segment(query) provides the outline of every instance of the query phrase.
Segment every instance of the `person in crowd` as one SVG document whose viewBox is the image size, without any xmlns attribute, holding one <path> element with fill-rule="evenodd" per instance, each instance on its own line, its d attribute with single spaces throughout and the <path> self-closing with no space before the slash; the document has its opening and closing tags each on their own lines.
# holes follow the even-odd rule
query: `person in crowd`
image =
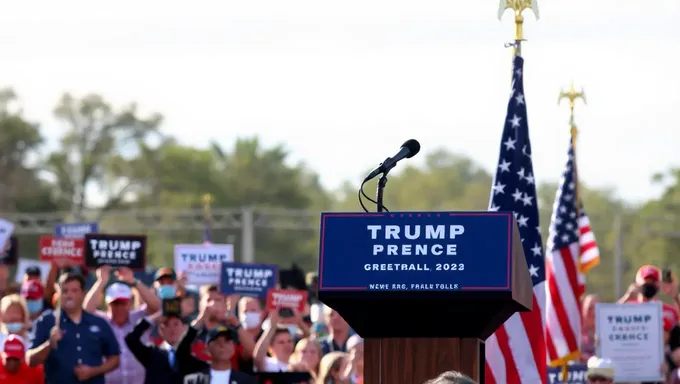
<svg viewBox="0 0 680 384">
<path fill-rule="evenodd" d="M 145 372 L 144 368 L 127 347 L 124 341 L 124 337 L 133 330 L 135 324 L 145 316 L 160 311 L 160 301 L 153 291 L 142 283 L 135 279 L 133 272 L 128 268 L 120 268 L 114 273 L 119 281 L 106 288 L 105 297 L 107 312 L 97 311 L 97 306 L 101 301 L 102 292 L 109 282 L 111 273 L 111 267 L 107 265 L 97 269 L 96 273 L 97 279 L 85 298 L 84 309 L 89 312 L 93 312 L 109 323 L 120 346 L 120 363 L 119 368 L 107 374 L 106 379 L 106 384 L 140 384 L 144 382 Z M 141 309 L 133 310 L 133 288 L 137 290 L 140 297 L 144 302 L 146 307 Z M 148 335 L 145 335 L 144 342 L 148 342 Z"/>
<path fill-rule="evenodd" d="M 363 384 L 364 367 L 363 340 L 359 335 L 352 335 L 347 342 L 347 347 L 350 357 L 350 362 L 347 368 L 348 370 L 346 375 L 349 379 L 350 384 Z"/>
<path fill-rule="evenodd" d="M 680 325 L 676 323 L 672 325 L 672 319 L 668 317 L 664 317 L 664 330 L 668 329 L 665 333 L 666 349 L 665 354 L 666 358 L 666 362 L 669 372 L 672 372 L 676 370 L 680 367 Z"/>
<path fill-rule="evenodd" d="M 173 298 L 177 296 L 177 277 L 174 270 L 171 268 L 164 267 L 157 270 L 155 274 L 154 288 L 157 294 L 160 299 L 169 299 Z"/>
<path fill-rule="evenodd" d="M 426 382 L 423 384 L 476 384 L 471 378 L 459 372 L 455 371 L 448 371 L 443 373 L 437 377 Z"/>
<path fill-rule="evenodd" d="M 200 371 L 188 374 L 184 378 L 184 384 L 203 383 L 219 383 L 242 384 L 256 384 L 255 378 L 232 368 L 231 361 L 235 351 L 235 336 L 234 331 L 226 327 L 220 326 L 209 331 L 206 339 L 210 356 L 210 363 L 201 362 L 204 366 Z M 185 334 L 178 348 L 186 349 L 183 343 L 187 345 L 193 337 L 197 335 L 196 330 L 191 326 Z"/>
<path fill-rule="evenodd" d="M 187 327 L 183 319 L 177 316 L 171 316 L 163 317 L 160 311 L 146 318 L 142 318 L 131 332 L 125 336 L 125 342 L 128 348 L 146 370 L 145 384 L 160 383 L 166 384 L 181 383 L 184 375 L 203 369 L 205 363 L 188 353 L 182 361 L 178 361 L 176 352 L 181 338 L 186 331 Z M 148 345 L 142 342 L 142 338 L 155 322 L 159 323 L 159 332 L 164 342 L 159 346 Z"/>
<path fill-rule="evenodd" d="M 581 360 L 584 364 L 588 359 L 595 354 L 595 305 L 600 302 L 599 297 L 593 294 L 587 294 L 582 301 L 582 317 Z"/>
<path fill-rule="evenodd" d="M 277 309 L 269 312 L 269 326 L 257 343 L 256 342 L 254 357 L 254 364 L 256 371 L 263 372 L 288 372 L 289 360 L 294 350 L 294 344 L 292 336 L 288 328 L 280 325 L 281 318 Z M 267 353 L 272 355 L 268 357 Z"/>
<path fill-rule="evenodd" d="M 314 379 L 318 374 L 321 357 L 321 348 L 319 344 L 310 338 L 303 338 L 296 344 L 293 352 L 289 359 L 289 364 L 288 371 L 293 372 L 309 372 Z"/>
<path fill-rule="evenodd" d="M 673 300 L 674 306 L 663 302 L 663 312 L 671 311 L 677 315 L 680 308 L 680 299 L 678 296 L 678 284 L 676 281 L 665 283 L 661 282 L 661 271 L 657 267 L 649 265 L 644 265 L 638 269 L 635 280 L 629 287 L 625 294 L 618 301 L 618 303 L 628 303 L 657 301 L 661 290 Z"/>
<path fill-rule="evenodd" d="M 25 299 L 26 305 L 31 322 L 40 317 L 45 309 L 45 303 L 44 288 L 40 281 L 33 280 L 29 280 L 22 283 L 21 290 L 21 296 Z M 50 304 L 47 308 L 51 308 Z"/>
<path fill-rule="evenodd" d="M 17 294 L 11 294 L 0 299 L 0 318 L 2 321 L 0 324 L 0 349 L 9 335 L 19 335 L 24 340 L 32 325 L 29 318 L 29 314 L 27 309 L 25 300 Z"/>
<path fill-rule="evenodd" d="M 588 384 L 611 384 L 614 382 L 615 374 L 613 363 L 608 359 L 604 359 L 594 356 L 587 361 L 587 370 L 585 374 L 585 378 Z"/>
<path fill-rule="evenodd" d="M 347 367 L 350 357 L 348 353 L 335 351 L 327 354 L 321 359 L 319 371 L 316 381 L 316 384 L 348 384 L 349 380 L 346 375 Z"/>
<path fill-rule="evenodd" d="M 181 296 L 181 316 L 185 322 L 190 323 L 194 321 L 198 314 L 198 310 L 196 296 L 192 291 L 187 290 L 185 294 Z"/>
<path fill-rule="evenodd" d="M 238 300 L 237 309 L 240 325 L 255 344 L 259 338 L 263 335 L 262 325 L 264 318 L 264 313 L 261 302 L 257 298 L 249 297 L 243 297 Z M 236 354 L 238 357 L 238 367 L 239 371 L 251 374 L 254 373 L 254 369 L 253 354 L 248 355 L 241 344 L 237 344 Z"/>
<path fill-rule="evenodd" d="M 55 284 L 59 274 L 59 270 L 63 268 L 66 261 L 64 260 L 57 261 L 52 261 L 48 274 L 45 280 L 45 285 L 42 284 L 42 270 L 37 266 L 28 266 L 24 272 L 22 284 L 31 281 L 35 281 L 43 286 L 43 295 L 42 300 L 43 302 L 42 309 L 53 309 L 52 302 L 52 298 L 55 293 Z"/>
<path fill-rule="evenodd" d="M 240 369 L 239 364 L 239 360 L 248 360 L 252 358 L 255 345 L 254 339 L 242 326 L 238 318 L 232 313 L 227 310 L 226 300 L 224 295 L 220 293 L 217 285 L 209 285 L 201 287 L 201 299 L 199 307 L 199 315 L 191 325 L 196 328 L 198 334 L 191 351 L 199 358 L 205 361 L 210 361 L 210 355 L 207 346 L 207 339 L 210 331 L 221 326 L 226 326 L 236 333 L 237 337 L 235 340 L 236 346 L 236 350 L 233 355 L 232 366 L 236 369 Z"/>
<path fill-rule="evenodd" d="M 338 312 L 327 306 L 325 306 L 325 315 L 328 320 L 329 335 L 320 341 L 322 349 L 324 355 L 330 352 L 338 351 L 343 352 L 347 352 L 347 342 L 350 336 L 350 328 L 348 323 L 342 318 Z"/>
<path fill-rule="evenodd" d="M 106 320 L 82 309 L 85 293 L 85 282 L 82 275 L 67 272 L 59 277 L 60 306 L 57 310 L 46 313 L 35 323 L 31 347 L 26 356 L 29 365 L 34 367 L 44 363 L 45 377 L 45 384 L 74 384 L 78 383 L 95 384 L 105 384 L 104 375 L 116 369 L 119 364 L 120 348 L 112 329 Z"/>
<path fill-rule="evenodd" d="M 21 336 L 15 335 L 10 335 L 6 340 L 2 348 L 2 364 L 0 367 L 0 383 L 7 384 L 43 384 L 45 379 L 42 365 L 31 367 L 26 364 L 25 360 L 26 346 L 26 342 Z"/>
</svg>

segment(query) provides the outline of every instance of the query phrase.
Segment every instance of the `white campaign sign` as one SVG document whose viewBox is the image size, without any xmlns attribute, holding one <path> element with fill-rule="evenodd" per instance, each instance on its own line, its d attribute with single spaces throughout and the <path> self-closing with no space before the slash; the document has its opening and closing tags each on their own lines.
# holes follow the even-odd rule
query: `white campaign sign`
<svg viewBox="0 0 680 384">
<path fill-rule="evenodd" d="M 0 218 L 0 251 L 4 255 L 4 250 L 6 245 L 10 238 L 15 228 L 13 223 L 4 219 Z"/>
<path fill-rule="evenodd" d="M 661 302 L 647 302 L 649 303 L 618 304 L 600 303 L 596 305 L 596 334 L 598 338 L 597 357 L 611 359 L 615 366 L 616 382 L 661 382 L 665 381 L 661 373 L 661 367 L 664 360 L 663 346 L 662 307 Z"/>
<path fill-rule="evenodd" d="M 213 284 L 219 284 L 221 271 L 221 266 L 223 262 L 233 262 L 234 259 L 233 244 L 176 244 L 174 247 L 174 267 L 177 272 L 185 272 L 188 280 L 188 284 L 200 285 Z"/>
</svg>

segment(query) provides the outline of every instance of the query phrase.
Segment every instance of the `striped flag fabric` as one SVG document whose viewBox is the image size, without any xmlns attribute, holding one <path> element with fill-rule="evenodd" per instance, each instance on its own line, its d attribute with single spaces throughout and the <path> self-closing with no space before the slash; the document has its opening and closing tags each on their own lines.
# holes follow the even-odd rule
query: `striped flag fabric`
<svg viewBox="0 0 680 384">
<path fill-rule="evenodd" d="M 582 299 L 585 293 L 586 283 L 586 273 L 596 266 L 600 264 L 600 253 L 595 238 L 595 236 L 591 228 L 589 219 L 584 210 L 582 201 L 580 202 L 580 215 L 578 223 L 579 231 L 580 256 L 579 257 L 580 265 L 578 273 L 579 298 Z"/>
<path fill-rule="evenodd" d="M 540 230 L 536 193 L 523 84 L 523 57 L 514 56 L 512 89 L 508 105 L 506 119 L 501 141 L 499 161 L 491 191 L 489 211 L 513 211 L 517 221 L 532 282 L 534 295 L 532 311 L 513 314 L 486 342 L 486 364 L 485 375 L 486 383 L 501 384 L 545 384 L 547 380 L 546 352 L 544 336 L 543 310 L 545 305 L 545 280 L 542 236 Z"/>
<path fill-rule="evenodd" d="M 556 194 L 551 220 L 547 247 L 546 264 L 546 345 L 549 364 L 553 366 L 564 366 L 570 361 L 580 358 L 581 324 L 581 301 L 585 288 L 585 272 L 599 263 L 599 251 L 587 216 L 577 196 L 577 179 L 575 169 L 573 143 L 570 141 L 567 163 Z"/>
</svg>

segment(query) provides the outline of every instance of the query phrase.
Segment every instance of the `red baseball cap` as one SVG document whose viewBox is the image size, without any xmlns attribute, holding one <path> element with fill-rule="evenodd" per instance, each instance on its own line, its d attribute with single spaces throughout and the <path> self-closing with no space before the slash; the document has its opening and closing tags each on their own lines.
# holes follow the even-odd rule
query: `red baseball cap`
<svg viewBox="0 0 680 384">
<path fill-rule="evenodd" d="M 21 287 L 21 296 L 28 300 L 39 300 L 43 298 L 44 294 L 44 288 L 39 281 L 32 280 L 28 280 L 23 283 Z"/>
<path fill-rule="evenodd" d="M 4 353 L 7 358 L 16 358 L 24 361 L 25 355 L 25 344 L 24 339 L 20 336 L 14 334 L 10 334 L 7 338 L 4 344 Z"/>
<path fill-rule="evenodd" d="M 643 265 L 638 269 L 635 280 L 637 284 L 643 284 L 645 279 L 650 278 L 660 282 L 661 277 L 661 272 L 657 267 L 650 265 Z"/>
</svg>

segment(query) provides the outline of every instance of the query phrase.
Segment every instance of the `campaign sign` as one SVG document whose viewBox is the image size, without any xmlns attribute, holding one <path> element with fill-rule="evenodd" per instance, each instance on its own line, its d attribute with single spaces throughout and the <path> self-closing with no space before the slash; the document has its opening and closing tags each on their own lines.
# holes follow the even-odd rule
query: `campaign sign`
<svg viewBox="0 0 680 384">
<path fill-rule="evenodd" d="M 86 234 L 93 233 L 99 233 L 98 222 L 83 222 L 81 223 L 69 223 L 55 224 L 54 229 L 54 237 L 61 238 L 76 238 L 80 239 L 84 238 Z"/>
<path fill-rule="evenodd" d="M 513 221 L 511 212 L 400 212 L 396 213 L 322 213 L 320 234 L 319 289 L 329 291 L 502 291 L 511 291 L 511 274 Z"/>
<path fill-rule="evenodd" d="M 126 267 L 132 269 L 142 270 L 145 268 L 146 236 L 140 235 L 97 234 L 91 233 L 85 236 L 85 266 L 96 268 L 103 265 L 110 265 L 114 267 Z"/>
<path fill-rule="evenodd" d="M 174 266 L 176 271 L 186 273 L 188 284 L 199 285 L 219 284 L 222 266 L 222 263 L 226 263 L 233 262 L 234 258 L 233 244 L 176 244 L 174 247 Z"/>
<path fill-rule="evenodd" d="M 664 338 L 662 312 L 662 302 L 656 301 L 654 302 L 618 304 L 614 303 L 599 303 L 595 305 L 596 333 L 598 340 L 596 348 L 596 354 L 612 360 L 615 369 L 617 381 L 626 382 L 664 382 L 664 377 L 659 368 L 665 361 L 665 355 L 662 346 L 665 345 Z"/>
<path fill-rule="evenodd" d="M 567 373 L 566 378 L 563 377 L 562 368 L 558 367 L 548 367 L 548 384 L 584 384 L 587 382 L 585 378 L 585 374 L 587 370 L 587 366 L 582 364 L 576 364 L 567 366 Z"/>
<path fill-rule="evenodd" d="M 8 246 L 9 240 L 13 233 L 16 226 L 11 222 L 0 217 L 0 250 L 4 249 L 6 250 Z"/>
<path fill-rule="evenodd" d="M 5 243 L 4 246 L 0 251 L 0 264 L 5 265 L 16 265 L 19 257 L 18 239 L 14 236 L 10 236 Z"/>
<path fill-rule="evenodd" d="M 75 265 L 83 265 L 85 261 L 84 258 L 85 242 L 83 239 L 71 238 L 57 238 L 53 236 L 41 236 L 39 244 L 39 259 L 42 261 L 46 261 L 50 262 L 54 261 L 65 262 L 64 264 Z"/>
<path fill-rule="evenodd" d="M 266 308 L 269 310 L 273 310 L 285 308 L 295 309 L 300 313 L 304 311 L 307 300 L 308 293 L 307 291 L 291 289 L 272 289 L 268 291 L 266 303 Z"/>
<path fill-rule="evenodd" d="M 275 288 L 278 274 L 276 265 L 260 264 L 228 263 L 223 263 L 220 278 L 220 284 L 221 292 L 227 295 L 233 294 L 237 294 L 245 296 L 252 296 L 264 299 L 267 295 L 268 290 Z"/>
</svg>

